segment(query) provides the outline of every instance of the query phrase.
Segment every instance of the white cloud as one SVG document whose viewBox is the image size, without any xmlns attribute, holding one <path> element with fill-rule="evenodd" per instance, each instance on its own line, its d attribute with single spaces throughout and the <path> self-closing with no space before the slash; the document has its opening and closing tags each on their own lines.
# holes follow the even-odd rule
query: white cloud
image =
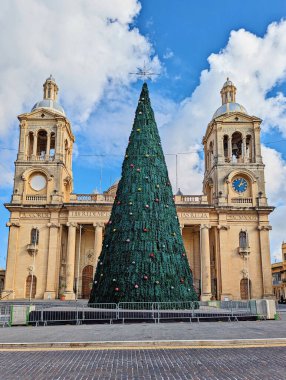
<svg viewBox="0 0 286 380">
<path fill-rule="evenodd" d="M 16 114 L 29 111 L 35 102 L 42 99 L 42 84 L 51 72 L 59 83 L 61 101 L 73 123 L 80 124 L 86 122 L 94 109 L 107 90 L 111 91 L 116 89 L 119 85 L 127 85 L 136 79 L 128 74 L 135 71 L 144 61 L 156 72 L 160 72 L 160 63 L 157 57 L 151 58 L 153 51 L 151 44 L 136 28 L 130 26 L 142 7 L 137 0 L 125 0 L 124 4 L 119 0 L 100 1 L 68 0 L 57 1 L 31 0 L 3 0 L 1 4 L 0 23 L 2 31 L 0 35 L 1 62 L 0 67 L 0 138 L 6 141 L 11 132 L 16 136 Z M 11 178 L 12 166 L 7 175 Z M 16 148 L 17 144 L 7 143 Z M 3 152 L 0 156 L 2 162 Z M 2 186 L 7 184 L 2 182 Z"/>
<path fill-rule="evenodd" d="M 166 149 L 171 149 L 176 152 L 181 152 L 197 150 L 207 126 L 217 108 L 221 105 L 221 101 L 219 91 L 228 76 L 237 86 L 237 101 L 245 106 L 249 114 L 263 118 L 262 133 L 276 128 L 286 137 L 286 97 L 281 93 L 275 93 L 268 97 L 269 92 L 274 90 L 276 86 L 286 81 L 286 20 L 281 22 L 270 24 L 265 35 L 261 38 L 243 29 L 231 32 L 227 46 L 218 53 L 210 55 L 208 59 L 210 69 L 201 71 L 200 83 L 190 97 L 185 99 L 178 107 L 178 111 L 171 121 L 163 130 Z M 285 189 L 286 177 L 286 163 L 279 152 L 274 149 L 263 147 L 263 153 L 266 166 L 265 172 L 267 193 L 270 204 L 279 206 L 272 215 L 273 232 L 271 234 L 271 244 L 275 256 L 279 255 L 282 240 L 286 238 L 283 230 L 286 205 L 286 193 Z M 201 184 L 203 177 L 203 163 L 198 154 L 192 154 L 184 156 L 184 161 L 179 166 L 179 183 L 185 193 L 201 192 Z M 171 172 L 174 172 L 174 162 L 169 165 Z"/>
<path fill-rule="evenodd" d="M 169 48 L 167 48 L 163 56 L 163 58 L 167 60 L 173 58 L 174 54 L 172 50 Z"/>
</svg>

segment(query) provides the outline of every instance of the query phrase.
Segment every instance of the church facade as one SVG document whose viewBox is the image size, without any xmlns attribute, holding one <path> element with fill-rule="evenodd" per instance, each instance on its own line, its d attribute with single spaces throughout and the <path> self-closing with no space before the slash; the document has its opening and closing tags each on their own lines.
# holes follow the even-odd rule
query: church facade
<svg viewBox="0 0 286 380">
<path fill-rule="evenodd" d="M 9 299 L 55 299 L 63 296 L 66 300 L 78 298 L 88 298 L 103 239 L 105 226 L 108 221 L 116 192 L 117 183 L 102 194 L 73 194 L 72 150 L 75 139 L 70 122 L 61 106 L 57 101 L 58 87 L 52 75 L 45 82 L 43 100 L 35 104 L 30 112 L 18 116 L 20 124 L 19 146 L 15 167 L 14 187 L 10 203 L 5 205 L 10 213 L 6 275 L 3 296 Z M 236 86 L 227 79 L 221 91 L 222 104 L 215 113 L 207 128 L 203 139 L 205 166 L 203 193 L 199 195 L 183 195 L 179 193 L 174 197 L 187 256 L 193 273 L 194 283 L 201 300 L 219 299 L 224 300 L 256 299 L 272 297 L 272 282 L 269 237 L 269 215 L 274 209 L 268 205 L 265 191 L 264 166 L 261 154 L 260 133 L 261 119 L 248 115 L 244 107 L 236 102 Z"/>
</svg>

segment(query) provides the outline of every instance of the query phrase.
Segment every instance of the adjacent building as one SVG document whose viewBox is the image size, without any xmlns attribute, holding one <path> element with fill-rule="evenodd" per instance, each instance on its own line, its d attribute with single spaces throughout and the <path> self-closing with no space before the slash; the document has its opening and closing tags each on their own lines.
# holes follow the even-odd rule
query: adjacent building
<svg viewBox="0 0 286 380">
<path fill-rule="evenodd" d="M 272 271 L 273 291 L 274 295 L 277 300 L 284 301 L 284 299 L 286 303 L 286 243 L 282 242 L 282 260 L 283 261 L 272 264 Z"/>
<path fill-rule="evenodd" d="M 95 268 L 101 249 L 105 225 L 108 221 L 116 190 L 117 183 L 102 194 L 78 194 L 73 192 L 72 150 L 75 139 L 70 122 L 58 100 L 58 86 L 51 75 L 43 85 L 43 100 L 36 103 L 30 112 L 19 115 L 19 148 L 15 165 L 14 187 L 10 203 L 5 205 L 10 212 L 7 263 L 4 294 L 11 299 L 35 298 L 40 299 L 54 299 L 64 295 L 66 299 L 88 298 Z M 263 158 L 261 154 L 260 131 L 261 119 L 248 114 L 245 108 L 236 102 L 236 86 L 228 79 L 221 90 L 222 105 L 216 111 L 207 127 L 203 140 L 205 159 L 205 169 L 202 195 L 175 195 L 175 201 L 187 255 L 194 277 L 194 283 L 202 300 L 217 299 L 231 299 L 266 298 L 272 296 L 272 284 L 269 239 L 269 214 L 274 210 L 267 202 L 265 187 Z"/>
</svg>

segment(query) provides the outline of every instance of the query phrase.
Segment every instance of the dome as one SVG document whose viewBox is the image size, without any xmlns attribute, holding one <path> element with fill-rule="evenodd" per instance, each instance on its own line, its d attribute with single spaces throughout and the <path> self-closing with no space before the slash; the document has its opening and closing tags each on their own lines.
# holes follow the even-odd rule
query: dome
<svg viewBox="0 0 286 380">
<path fill-rule="evenodd" d="M 53 100 L 49 99 L 43 99 L 35 104 L 32 109 L 31 112 L 39 108 L 45 108 L 50 109 L 54 111 L 58 112 L 64 115 L 65 115 L 65 112 L 63 108 L 60 104 Z"/>
<path fill-rule="evenodd" d="M 220 106 L 216 111 L 213 116 L 213 119 L 217 118 L 217 117 L 226 113 L 236 112 L 240 112 L 246 114 L 247 114 L 247 112 L 245 108 L 241 105 L 238 103 L 232 102 L 228 102 L 230 103 L 225 103 Z"/>
</svg>

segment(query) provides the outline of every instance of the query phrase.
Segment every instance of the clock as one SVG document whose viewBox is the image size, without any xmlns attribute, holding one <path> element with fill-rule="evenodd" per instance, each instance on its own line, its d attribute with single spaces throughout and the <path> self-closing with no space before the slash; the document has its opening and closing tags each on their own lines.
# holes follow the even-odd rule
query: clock
<svg viewBox="0 0 286 380">
<path fill-rule="evenodd" d="M 43 190 L 46 186 L 46 179 L 43 175 L 37 174 L 38 175 L 34 175 L 31 179 L 30 184 L 33 189 L 33 190 L 38 191 Z"/>
<path fill-rule="evenodd" d="M 246 180 L 244 178 L 240 177 L 239 178 L 235 178 L 232 182 L 232 186 L 233 190 L 239 193 L 242 193 L 246 191 L 248 184 Z"/>
</svg>

